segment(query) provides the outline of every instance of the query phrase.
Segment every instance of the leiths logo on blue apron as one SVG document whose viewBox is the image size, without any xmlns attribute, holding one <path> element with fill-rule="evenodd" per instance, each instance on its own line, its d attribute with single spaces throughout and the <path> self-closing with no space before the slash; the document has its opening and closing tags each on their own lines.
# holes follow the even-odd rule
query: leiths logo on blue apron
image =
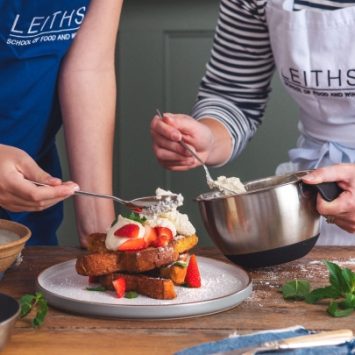
<svg viewBox="0 0 355 355">
<path fill-rule="evenodd" d="M 63 10 L 59 10 L 43 15 L 25 15 L 18 13 L 15 15 L 11 24 L 6 42 L 8 45 L 19 46 L 25 46 L 37 43 L 45 42 L 62 41 L 73 39 L 83 20 L 85 15 L 86 7 L 83 6 L 77 9 Z"/>
</svg>

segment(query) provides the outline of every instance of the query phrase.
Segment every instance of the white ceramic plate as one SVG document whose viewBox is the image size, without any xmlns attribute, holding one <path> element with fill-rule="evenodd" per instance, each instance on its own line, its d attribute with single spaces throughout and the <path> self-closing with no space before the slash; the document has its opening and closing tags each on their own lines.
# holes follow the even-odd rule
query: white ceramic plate
<svg viewBox="0 0 355 355">
<path fill-rule="evenodd" d="M 177 298 L 170 300 L 157 300 L 140 295 L 135 299 L 117 298 L 114 291 L 99 292 L 85 290 L 89 286 L 94 286 L 88 284 L 88 278 L 77 274 L 75 268 L 75 259 L 55 265 L 45 270 L 38 276 L 37 283 L 39 291 L 43 292 L 50 305 L 70 312 L 93 316 L 112 317 L 126 319 L 162 319 L 181 318 L 198 316 L 220 312 L 237 306 L 251 294 L 252 284 L 249 275 L 241 268 L 232 264 L 204 257 L 198 257 L 198 261 L 202 282 L 201 288 L 176 287 Z"/>
</svg>

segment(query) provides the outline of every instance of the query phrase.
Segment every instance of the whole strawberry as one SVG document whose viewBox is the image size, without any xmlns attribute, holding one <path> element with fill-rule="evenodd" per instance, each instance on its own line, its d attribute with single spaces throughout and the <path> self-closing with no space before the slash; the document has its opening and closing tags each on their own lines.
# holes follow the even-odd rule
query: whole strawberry
<svg viewBox="0 0 355 355">
<path fill-rule="evenodd" d="M 187 268 L 187 270 L 185 278 L 185 283 L 188 287 L 197 288 L 201 287 L 201 279 L 196 257 L 195 255 L 191 255 Z"/>
</svg>

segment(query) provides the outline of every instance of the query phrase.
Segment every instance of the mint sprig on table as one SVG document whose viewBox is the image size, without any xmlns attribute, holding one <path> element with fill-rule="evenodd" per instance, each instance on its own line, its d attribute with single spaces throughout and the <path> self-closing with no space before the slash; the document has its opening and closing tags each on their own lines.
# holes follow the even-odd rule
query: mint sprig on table
<svg viewBox="0 0 355 355">
<path fill-rule="evenodd" d="M 326 311 L 333 317 L 344 317 L 350 315 L 355 309 L 355 273 L 347 268 L 342 268 L 336 264 L 329 261 L 324 261 L 329 272 L 329 285 L 311 290 L 311 287 L 309 282 L 305 280 L 295 280 L 289 281 L 283 285 L 281 289 L 284 299 L 289 300 L 303 300 L 308 303 L 314 304 L 321 300 L 329 299 L 329 303 Z"/>
<path fill-rule="evenodd" d="M 35 317 L 31 321 L 32 327 L 36 328 L 40 327 L 43 323 L 48 311 L 48 305 L 46 300 L 41 292 L 37 292 L 34 294 L 26 294 L 21 297 L 19 301 L 20 305 L 20 317 L 23 318 L 29 314 L 33 310 L 35 310 Z"/>
</svg>

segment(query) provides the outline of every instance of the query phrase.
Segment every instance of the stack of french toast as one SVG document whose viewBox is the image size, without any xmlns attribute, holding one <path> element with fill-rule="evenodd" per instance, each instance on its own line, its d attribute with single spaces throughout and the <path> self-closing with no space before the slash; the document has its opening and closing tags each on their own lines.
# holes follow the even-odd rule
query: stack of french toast
<svg viewBox="0 0 355 355">
<path fill-rule="evenodd" d="M 88 276 L 90 281 L 97 283 L 108 290 L 115 290 L 118 297 L 123 297 L 126 292 L 132 291 L 156 299 L 174 299 L 176 295 L 175 285 L 182 285 L 190 287 L 201 287 L 201 280 L 195 255 L 189 253 L 197 245 L 198 239 L 194 228 L 186 216 L 175 210 L 170 212 L 148 218 L 132 213 L 126 217 L 119 215 L 117 220 L 112 226 L 107 233 L 98 233 L 90 235 L 88 242 L 88 254 L 77 257 L 76 270 L 78 274 Z"/>
</svg>

